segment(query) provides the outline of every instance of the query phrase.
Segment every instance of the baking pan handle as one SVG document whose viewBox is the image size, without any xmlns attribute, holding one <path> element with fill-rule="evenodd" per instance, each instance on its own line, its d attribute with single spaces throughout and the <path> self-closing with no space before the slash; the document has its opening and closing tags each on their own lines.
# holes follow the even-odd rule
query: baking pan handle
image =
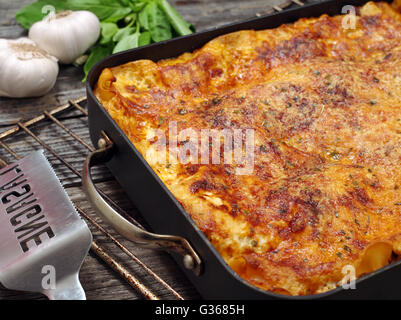
<svg viewBox="0 0 401 320">
<path fill-rule="evenodd" d="M 91 167 L 109 161 L 113 154 L 114 145 L 104 132 L 101 133 L 103 137 L 99 139 L 98 144 L 99 149 L 94 151 L 89 154 L 84 164 L 82 178 L 83 188 L 92 204 L 101 218 L 112 226 L 124 237 L 132 241 L 139 246 L 145 248 L 167 250 L 173 251 L 183 256 L 183 263 L 186 268 L 192 270 L 196 276 L 201 274 L 201 260 L 188 241 L 182 237 L 169 235 L 161 235 L 148 232 L 134 225 L 119 214 L 104 200 L 97 190 L 91 178 Z"/>
</svg>

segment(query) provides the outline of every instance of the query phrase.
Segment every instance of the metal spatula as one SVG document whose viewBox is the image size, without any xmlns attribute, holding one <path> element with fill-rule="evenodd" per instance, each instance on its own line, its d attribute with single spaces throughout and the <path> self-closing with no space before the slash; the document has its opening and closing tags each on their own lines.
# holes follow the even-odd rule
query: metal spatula
<svg viewBox="0 0 401 320">
<path fill-rule="evenodd" d="M 89 250 L 92 240 L 92 235 L 85 222 L 80 218 L 44 155 L 42 151 L 38 151 L 19 161 L 0 170 L 0 281 L 6 288 L 25 291 L 40 292 L 44 294 L 50 299 L 60 300 L 85 299 L 85 294 L 78 278 L 78 273 L 82 263 Z"/>
</svg>

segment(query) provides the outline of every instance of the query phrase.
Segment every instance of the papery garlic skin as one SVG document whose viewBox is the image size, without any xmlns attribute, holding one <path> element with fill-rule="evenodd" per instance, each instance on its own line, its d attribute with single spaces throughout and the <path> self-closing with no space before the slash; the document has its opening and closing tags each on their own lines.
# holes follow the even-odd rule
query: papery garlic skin
<svg viewBox="0 0 401 320">
<path fill-rule="evenodd" d="M 87 51 L 97 40 L 100 34 L 100 22 L 96 15 L 88 11 L 61 11 L 56 14 L 52 13 L 40 21 L 32 25 L 29 31 L 29 38 L 36 42 L 38 46 L 45 50 L 57 58 L 61 63 L 70 64 Z"/>
<path fill-rule="evenodd" d="M 33 41 L 27 38 L 22 38 L 14 40 L 0 39 L 0 96 L 20 98 L 21 97 L 37 97 L 45 94 L 53 88 L 56 81 L 59 70 L 57 59 L 38 47 Z"/>
</svg>

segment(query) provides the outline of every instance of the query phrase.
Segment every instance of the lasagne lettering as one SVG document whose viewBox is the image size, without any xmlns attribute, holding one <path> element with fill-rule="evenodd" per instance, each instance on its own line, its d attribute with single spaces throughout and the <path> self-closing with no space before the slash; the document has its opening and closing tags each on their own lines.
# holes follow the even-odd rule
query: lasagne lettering
<svg viewBox="0 0 401 320">
<path fill-rule="evenodd" d="M 2 213 L 6 215 L 9 219 L 10 226 L 12 227 L 16 237 L 23 252 L 28 252 L 33 246 L 37 246 L 47 239 L 54 237 L 54 233 L 46 218 L 42 208 L 35 196 L 32 189 L 21 168 L 17 165 L 5 171 L 0 173 L 0 176 L 7 177 L 7 181 L 0 186 L 0 201 L 4 209 Z"/>
</svg>

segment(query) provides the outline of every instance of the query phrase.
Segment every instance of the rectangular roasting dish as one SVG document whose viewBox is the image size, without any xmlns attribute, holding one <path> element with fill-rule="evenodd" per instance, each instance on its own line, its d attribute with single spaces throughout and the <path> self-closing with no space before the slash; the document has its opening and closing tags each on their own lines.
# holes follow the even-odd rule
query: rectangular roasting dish
<svg viewBox="0 0 401 320">
<path fill-rule="evenodd" d="M 253 286 L 242 279 L 230 269 L 219 254 L 143 158 L 138 151 L 108 113 L 100 104 L 93 92 L 99 76 L 103 69 L 117 66 L 137 59 L 149 59 L 155 61 L 168 58 L 176 57 L 185 52 L 192 52 L 218 36 L 236 31 L 249 29 L 258 30 L 274 28 L 286 23 L 291 23 L 303 17 L 317 17 L 323 14 L 336 15 L 341 14 L 341 9 L 346 5 L 360 6 L 369 1 L 363 0 L 332 0 L 314 4 L 312 4 L 212 29 L 191 35 L 170 40 L 140 48 L 130 50 L 110 56 L 97 64 L 88 75 L 87 90 L 90 135 L 92 142 L 96 146 L 104 131 L 114 145 L 112 158 L 107 162 L 107 166 L 122 186 L 155 233 L 180 236 L 187 239 L 202 260 L 202 272 L 198 276 L 183 266 L 182 259 L 179 255 L 173 254 L 174 258 L 204 298 L 209 299 L 361 299 L 401 299 L 401 291 L 399 287 L 401 280 L 400 260 L 365 276 L 358 278 L 356 282 L 356 289 L 344 289 L 340 287 L 321 294 L 305 296 L 288 296 L 272 293 Z"/>
</svg>

